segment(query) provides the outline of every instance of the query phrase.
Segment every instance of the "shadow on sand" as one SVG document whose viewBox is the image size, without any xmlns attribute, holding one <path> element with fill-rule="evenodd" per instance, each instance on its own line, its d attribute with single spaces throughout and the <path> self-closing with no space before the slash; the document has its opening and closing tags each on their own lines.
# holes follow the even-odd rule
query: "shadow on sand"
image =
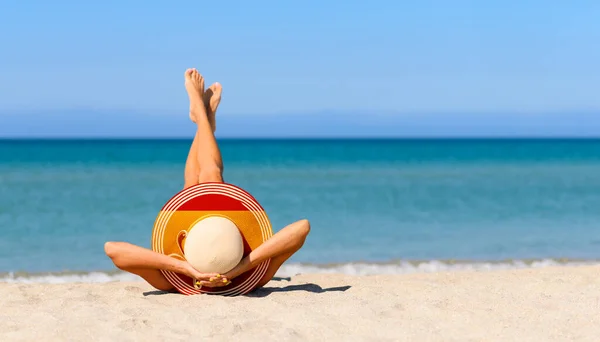
<svg viewBox="0 0 600 342">
<path fill-rule="evenodd" d="M 351 288 L 351 286 L 344 286 L 327 288 L 323 288 L 317 284 L 311 283 L 306 284 L 292 285 L 281 287 L 263 287 L 252 292 L 246 295 L 248 297 L 256 297 L 260 298 L 269 296 L 273 293 L 280 292 L 288 292 L 301 291 L 314 293 L 319 294 L 329 292 L 344 292 Z M 144 296 L 149 296 L 171 294 L 176 292 L 160 291 L 157 290 L 153 291 L 148 291 L 143 293 Z M 274 277 L 271 281 L 291 281 L 291 277 Z"/>
<path fill-rule="evenodd" d="M 311 283 L 306 283 L 308 284 L 290 285 L 283 287 L 264 287 L 256 290 L 246 295 L 246 296 L 251 297 L 258 297 L 260 298 L 269 296 L 273 293 L 280 292 L 289 292 L 300 291 L 309 292 L 313 293 L 320 294 L 328 292 L 344 292 L 351 288 L 351 286 L 344 286 L 327 288 L 323 288 L 317 284 Z"/>
<path fill-rule="evenodd" d="M 143 296 L 152 296 L 161 295 L 172 294 L 176 294 L 179 292 L 167 291 L 154 290 L 152 291 L 143 292 Z"/>
</svg>

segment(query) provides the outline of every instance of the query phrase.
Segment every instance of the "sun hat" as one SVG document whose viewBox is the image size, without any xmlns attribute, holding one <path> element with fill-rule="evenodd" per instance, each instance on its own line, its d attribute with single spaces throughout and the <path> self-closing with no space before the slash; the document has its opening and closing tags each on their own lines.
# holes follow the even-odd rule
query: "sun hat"
<svg viewBox="0 0 600 342">
<path fill-rule="evenodd" d="M 236 266 L 240 260 L 272 236 L 272 228 L 266 213 L 254 197 L 244 190 L 234 185 L 225 183 L 203 183 L 182 190 L 170 199 L 162 208 L 156 218 L 152 235 L 152 249 L 156 252 L 187 261 L 199 271 L 205 273 L 224 273 Z M 242 295 L 252 291 L 265 274 L 270 263 L 268 259 L 253 269 L 231 280 L 229 285 L 222 287 L 195 287 L 195 279 L 170 271 L 161 271 L 169 282 L 182 294 L 191 295 L 204 293 L 228 296 Z"/>
</svg>

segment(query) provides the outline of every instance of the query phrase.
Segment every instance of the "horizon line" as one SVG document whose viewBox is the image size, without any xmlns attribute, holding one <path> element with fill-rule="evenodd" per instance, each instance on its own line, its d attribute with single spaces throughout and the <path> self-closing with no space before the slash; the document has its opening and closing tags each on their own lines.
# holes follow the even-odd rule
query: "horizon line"
<svg viewBox="0 0 600 342">
<path fill-rule="evenodd" d="M 313 136 L 301 137 L 297 136 L 283 137 L 274 136 L 254 137 L 246 137 L 242 136 L 236 137 L 232 136 L 224 137 L 216 137 L 216 140 L 276 140 L 280 141 L 285 140 L 298 140 L 302 141 L 321 140 L 400 140 L 600 140 L 600 135 L 594 136 L 566 136 L 558 135 L 554 136 L 550 135 L 546 136 L 541 135 L 533 136 L 467 136 L 441 136 L 341 136 Z M 135 140 L 144 141 L 152 140 L 175 141 L 184 141 L 193 140 L 193 137 L 183 137 L 179 136 L 167 137 L 154 137 L 150 136 L 144 137 L 113 136 L 99 137 L 87 137 L 67 136 L 45 137 L 41 136 L 23 137 L 12 137 L 0 136 L 0 141 L 80 141 L 84 140 L 91 141 L 107 141 L 111 140 L 116 141 L 122 141 L 126 140 L 131 141 Z"/>
<path fill-rule="evenodd" d="M 583 114 L 600 113 L 600 108 L 552 108 L 542 109 L 538 108 L 532 109 L 521 108 L 503 109 L 471 109 L 467 108 L 461 109 L 386 109 L 358 108 L 354 109 L 340 108 L 321 108 L 321 109 L 299 110 L 285 110 L 261 112 L 250 112 L 230 111 L 226 112 L 228 116 L 297 115 L 302 115 L 319 114 L 325 112 L 344 114 L 361 114 L 365 112 L 373 112 L 389 114 L 417 114 L 421 115 L 426 114 L 558 114 L 571 113 Z M 80 107 L 33 108 L 0 108 L 0 114 L 6 114 L 22 112 L 33 112 L 44 113 L 84 111 L 89 112 L 128 112 L 138 114 L 164 112 L 172 110 L 180 110 L 177 106 L 170 108 L 140 108 L 84 106 Z"/>
</svg>

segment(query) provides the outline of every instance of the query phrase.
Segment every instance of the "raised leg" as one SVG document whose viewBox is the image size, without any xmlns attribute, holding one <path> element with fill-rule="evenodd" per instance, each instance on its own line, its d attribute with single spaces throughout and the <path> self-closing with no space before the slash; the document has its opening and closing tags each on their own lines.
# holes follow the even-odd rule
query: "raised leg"
<svg viewBox="0 0 600 342">
<path fill-rule="evenodd" d="M 207 182 L 222 182 L 222 173 L 223 165 L 220 151 L 217 144 L 207 113 L 203 98 L 204 92 L 204 79 L 196 69 L 188 69 L 185 73 L 185 84 L 188 94 L 190 102 L 190 115 L 195 118 L 197 129 L 195 137 L 195 155 L 197 159 L 198 177 L 196 184 Z"/>
<path fill-rule="evenodd" d="M 199 152 L 197 138 L 197 132 L 194 136 L 186 162 L 184 174 L 184 189 L 199 183 L 200 171 L 200 166 L 198 160 L 198 154 Z M 216 130 L 216 112 L 221 100 L 222 86 L 218 83 L 214 83 L 204 93 L 202 97 L 205 105 L 206 113 L 213 132 L 213 134 Z M 197 124 L 196 112 L 192 112 L 190 107 L 190 119 Z"/>
</svg>

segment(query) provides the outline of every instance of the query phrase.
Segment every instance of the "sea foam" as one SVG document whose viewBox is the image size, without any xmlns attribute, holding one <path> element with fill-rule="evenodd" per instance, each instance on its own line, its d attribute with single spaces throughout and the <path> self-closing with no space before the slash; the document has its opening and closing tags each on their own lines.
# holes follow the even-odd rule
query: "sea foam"
<svg viewBox="0 0 600 342">
<path fill-rule="evenodd" d="M 551 259 L 533 260 L 481 261 L 482 262 L 443 260 L 415 261 L 400 261 L 384 263 L 368 263 L 364 262 L 332 264 L 310 264 L 292 263 L 283 265 L 277 273 L 278 277 L 289 277 L 301 274 L 322 274 L 371 275 L 383 275 L 465 271 L 486 271 L 537 268 L 556 266 L 569 266 L 600 265 L 600 260 L 573 260 Z M 125 272 L 105 271 L 95 271 L 93 272 L 72 272 L 38 273 L 12 272 L 0 274 L 0 282 L 15 283 L 46 283 L 50 284 L 65 283 L 103 283 L 119 281 L 123 282 L 140 281 L 139 277 Z"/>
</svg>

